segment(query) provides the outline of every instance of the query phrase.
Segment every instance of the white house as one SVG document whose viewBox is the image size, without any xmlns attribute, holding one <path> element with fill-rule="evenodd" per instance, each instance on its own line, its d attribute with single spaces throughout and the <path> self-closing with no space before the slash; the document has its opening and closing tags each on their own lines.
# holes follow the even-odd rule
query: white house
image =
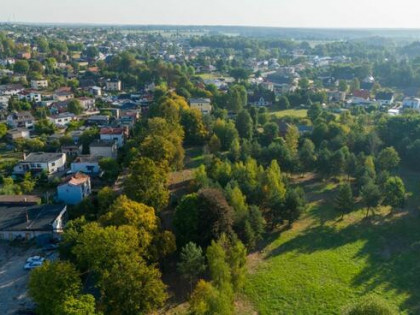
<svg viewBox="0 0 420 315">
<path fill-rule="evenodd" d="M 375 98 L 378 103 L 383 106 L 388 106 L 393 104 L 394 100 L 394 94 L 391 92 L 381 92 L 377 93 Z"/>
<path fill-rule="evenodd" d="M 6 136 L 9 141 L 13 141 L 17 139 L 29 139 L 30 137 L 30 132 L 28 129 L 24 128 L 16 128 L 14 129 L 8 130 Z"/>
<path fill-rule="evenodd" d="M 91 186 L 90 177 L 82 173 L 77 173 L 66 178 L 64 182 L 57 187 L 58 200 L 67 204 L 72 204 L 72 205 L 80 203 L 83 199 L 91 194 Z"/>
<path fill-rule="evenodd" d="M 420 110 L 420 100 L 419 98 L 409 97 L 405 97 L 402 103 L 402 107 L 405 109 L 411 109 Z"/>
<path fill-rule="evenodd" d="M 190 99 L 190 107 L 193 108 L 198 109 L 203 114 L 209 114 L 212 110 L 211 100 L 208 98 L 194 98 Z"/>
<path fill-rule="evenodd" d="M 19 100 L 25 100 L 29 102 L 33 101 L 37 102 L 41 102 L 42 100 L 42 96 L 39 92 L 31 90 L 27 90 L 20 92 L 18 95 Z"/>
<path fill-rule="evenodd" d="M 44 79 L 39 79 L 41 80 L 31 80 L 31 88 L 36 89 L 36 90 L 48 88 L 48 80 Z"/>
<path fill-rule="evenodd" d="M 66 112 L 64 113 L 60 113 L 60 114 L 48 117 L 48 120 L 52 122 L 54 124 L 59 127 L 63 127 L 67 126 L 70 122 L 77 119 L 76 115 L 72 113 Z"/>
<path fill-rule="evenodd" d="M 71 172 L 73 173 L 82 172 L 88 174 L 99 174 L 101 170 L 100 169 L 99 162 L 100 158 L 94 156 L 86 155 L 84 156 L 78 156 L 71 164 Z"/>
<path fill-rule="evenodd" d="M 83 106 L 84 110 L 88 110 L 94 108 L 95 106 L 95 99 L 87 97 L 80 97 L 78 99 L 81 105 Z"/>
<path fill-rule="evenodd" d="M 106 89 L 109 91 L 121 91 L 122 87 L 122 84 L 120 80 L 116 79 L 112 79 L 107 81 L 106 82 Z"/>
<path fill-rule="evenodd" d="M 53 238 L 58 238 L 62 232 L 67 218 L 66 212 L 68 208 L 63 204 L 58 204 L 56 205 L 36 205 L 28 206 L 24 205 L 4 206 L 0 206 L 0 240 L 14 240 L 18 238 L 29 240 L 39 236 L 49 235 Z"/>
<path fill-rule="evenodd" d="M 102 91 L 101 87 L 95 86 L 94 86 L 90 88 L 90 93 L 94 95 L 95 96 L 100 96 L 102 95 Z"/>
<path fill-rule="evenodd" d="M 14 167 L 13 172 L 15 174 L 20 174 L 22 175 L 30 171 L 40 172 L 44 171 L 48 174 L 53 174 L 59 171 L 64 170 L 66 161 L 66 154 L 62 153 L 49 153 L 37 152 L 35 153 L 31 153 L 28 155 Z"/>
<path fill-rule="evenodd" d="M 89 147 L 91 156 L 102 158 L 117 158 L 118 150 L 118 146 L 116 141 L 110 140 L 99 140 L 92 142 Z"/>
<path fill-rule="evenodd" d="M 16 95 L 25 89 L 24 88 L 21 84 L 8 84 L 6 85 L 0 85 L 0 95 L 7 95 L 9 96 Z"/>
<path fill-rule="evenodd" d="M 125 140 L 125 132 L 124 128 L 101 128 L 100 133 L 100 139 L 106 141 L 114 141 L 117 143 L 118 147 L 119 148 L 123 147 Z"/>
<path fill-rule="evenodd" d="M 7 124 L 12 128 L 33 128 L 35 120 L 31 113 L 29 112 L 16 112 L 7 116 Z"/>
</svg>

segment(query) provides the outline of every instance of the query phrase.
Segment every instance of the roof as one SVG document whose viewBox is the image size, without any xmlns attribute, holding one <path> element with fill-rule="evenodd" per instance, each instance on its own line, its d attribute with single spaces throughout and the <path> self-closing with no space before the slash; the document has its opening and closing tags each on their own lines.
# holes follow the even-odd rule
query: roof
<svg viewBox="0 0 420 315">
<path fill-rule="evenodd" d="M 122 128 L 101 128 L 100 133 L 102 135 L 119 135 L 124 133 L 124 129 Z"/>
<path fill-rule="evenodd" d="M 90 147 L 113 147 L 115 144 L 115 142 L 111 140 L 94 140 L 90 145 Z"/>
<path fill-rule="evenodd" d="M 60 186 L 63 185 L 67 184 L 77 186 L 82 184 L 88 181 L 90 178 L 89 176 L 79 172 L 76 173 L 76 174 L 69 176 L 68 176 Z"/>
<path fill-rule="evenodd" d="M 355 97 L 359 97 L 361 98 L 368 99 L 370 96 L 370 92 L 367 90 L 356 90 L 353 92 L 353 96 Z"/>
<path fill-rule="evenodd" d="M 378 92 L 376 95 L 376 99 L 379 100 L 390 100 L 393 98 L 394 94 L 391 92 Z"/>
<path fill-rule="evenodd" d="M 30 153 L 26 158 L 24 161 L 26 162 L 35 163 L 45 163 L 58 160 L 62 158 L 66 154 L 62 153 L 51 153 L 38 152 L 34 153 Z"/>
<path fill-rule="evenodd" d="M 37 196 L 33 195 L 0 195 L 0 206 L 11 205 L 33 205 L 38 204 L 41 202 L 41 198 Z"/>
<path fill-rule="evenodd" d="M 98 163 L 101 159 L 101 157 L 89 155 L 82 155 L 84 156 L 79 156 L 71 163 Z"/>
<path fill-rule="evenodd" d="M 190 104 L 193 103 L 206 103 L 210 104 L 211 102 L 212 101 L 208 98 L 191 98 L 190 100 Z"/>
<path fill-rule="evenodd" d="M 0 206 L 0 231 L 21 231 L 25 230 L 30 231 L 43 231 L 48 232 L 53 230 L 52 223 L 55 221 L 62 211 L 66 210 L 66 206 L 62 204 L 56 205 L 25 206 Z"/>
</svg>

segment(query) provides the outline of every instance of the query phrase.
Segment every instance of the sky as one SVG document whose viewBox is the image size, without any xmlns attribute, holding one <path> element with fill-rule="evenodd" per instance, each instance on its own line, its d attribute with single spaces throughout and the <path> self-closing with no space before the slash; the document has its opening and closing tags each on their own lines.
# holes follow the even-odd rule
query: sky
<svg viewBox="0 0 420 315">
<path fill-rule="evenodd" d="M 133 0 L 0 0 L 0 22 L 64 23 L 100 24 L 185 25 L 235 25 L 287 27 L 348 28 L 420 28 L 420 0 L 285 0 Z"/>
</svg>

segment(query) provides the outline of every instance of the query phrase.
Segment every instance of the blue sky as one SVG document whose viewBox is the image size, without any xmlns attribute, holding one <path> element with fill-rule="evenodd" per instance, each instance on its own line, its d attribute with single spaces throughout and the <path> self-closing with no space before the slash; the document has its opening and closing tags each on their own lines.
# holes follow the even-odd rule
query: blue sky
<svg viewBox="0 0 420 315">
<path fill-rule="evenodd" d="M 172 24 L 195 25 L 236 25 L 298 27 L 389 28 L 420 28 L 420 1 L 416 0 L 271 0 L 128 0 L 0 0 L 0 21 L 29 22 L 130 24 Z"/>
</svg>

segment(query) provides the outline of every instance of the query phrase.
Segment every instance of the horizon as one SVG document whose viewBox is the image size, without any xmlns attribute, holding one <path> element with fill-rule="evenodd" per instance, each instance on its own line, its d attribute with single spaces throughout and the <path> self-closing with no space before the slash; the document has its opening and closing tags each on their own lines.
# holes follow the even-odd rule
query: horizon
<svg viewBox="0 0 420 315">
<path fill-rule="evenodd" d="M 414 3 L 410 0 L 386 1 L 378 6 L 377 1 L 369 0 L 354 0 L 349 6 L 345 1 L 319 0 L 316 4 L 309 0 L 297 0 L 290 4 L 285 0 L 262 0 L 257 3 L 250 0 L 235 0 L 225 3 L 221 0 L 213 0 L 210 7 L 207 2 L 200 0 L 184 0 L 181 4 L 173 0 L 162 0 L 158 2 L 147 2 L 143 0 L 121 0 L 117 3 L 109 0 L 57 0 L 40 0 L 35 2 L 28 0 L 5 0 L 4 5 L 5 9 L 0 12 L 0 20 L 4 23 L 39 24 L 131 25 L 152 26 L 230 26 L 286 28 L 323 29 L 420 29 L 420 22 L 417 18 L 415 9 L 420 9 L 420 4 Z"/>
</svg>

